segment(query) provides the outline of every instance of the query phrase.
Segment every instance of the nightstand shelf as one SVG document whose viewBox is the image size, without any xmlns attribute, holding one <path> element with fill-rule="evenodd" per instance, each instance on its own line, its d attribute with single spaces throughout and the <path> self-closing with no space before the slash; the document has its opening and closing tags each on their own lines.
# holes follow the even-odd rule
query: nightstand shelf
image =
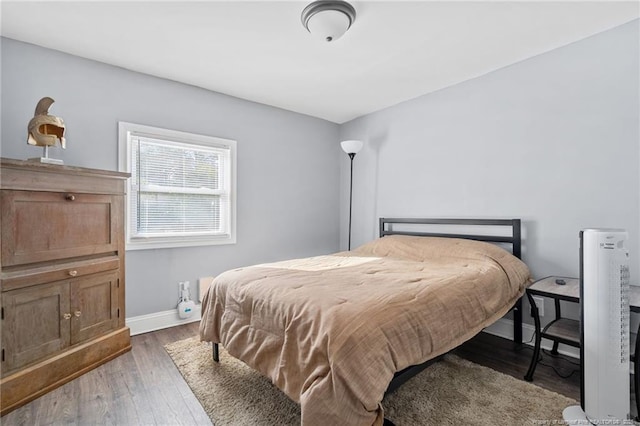
<svg viewBox="0 0 640 426">
<path fill-rule="evenodd" d="M 580 323 L 576 320 L 565 318 L 561 318 L 551 321 L 542 331 L 542 337 L 552 338 L 555 341 L 576 347 L 580 347 Z"/>
</svg>

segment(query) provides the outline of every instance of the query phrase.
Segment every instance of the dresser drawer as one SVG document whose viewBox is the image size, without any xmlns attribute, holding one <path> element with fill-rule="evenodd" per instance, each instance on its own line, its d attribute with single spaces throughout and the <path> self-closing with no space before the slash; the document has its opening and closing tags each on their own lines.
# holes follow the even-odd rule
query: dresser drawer
<svg viewBox="0 0 640 426">
<path fill-rule="evenodd" d="M 3 267 L 49 261 L 117 251 L 121 236 L 118 231 L 121 222 L 123 203 L 123 197 L 111 195 L 93 194 L 79 194 L 58 192 L 38 192 L 3 190 L 1 204 L 2 222 L 1 226 L 2 236 L 2 263 Z"/>
<path fill-rule="evenodd" d="M 70 307 L 69 284 L 65 282 L 56 282 L 2 293 L 0 298 L 4 318 L 2 322 L 2 378 L 16 369 L 60 351 L 68 346 L 70 342 Z"/>
<path fill-rule="evenodd" d="M 30 268 L 19 268 L 8 271 L 3 271 L 0 277 L 1 281 L 0 288 L 2 292 L 30 286 L 37 285 L 53 281 L 57 281 L 79 277 L 110 270 L 116 270 L 120 268 L 120 259 L 115 255 L 108 255 L 103 257 L 53 264 Z"/>
</svg>

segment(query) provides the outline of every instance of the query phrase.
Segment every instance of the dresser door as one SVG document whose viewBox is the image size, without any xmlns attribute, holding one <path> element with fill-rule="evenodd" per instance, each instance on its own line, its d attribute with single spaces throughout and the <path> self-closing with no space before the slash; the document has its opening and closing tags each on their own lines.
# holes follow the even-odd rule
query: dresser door
<svg viewBox="0 0 640 426">
<path fill-rule="evenodd" d="M 3 267 L 90 255 L 117 251 L 122 209 L 122 197 L 76 193 L 36 192 L 3 190 L 1 203 L 2 221 L 2 263 Z"/>
<path fill-rule="evenodd" d="M 70 335 L 69 283 L 65 281 L 29 287 L 2 293 L 2 308 L 3 312 L 2 329 L 2 343 L 3 357 L 2 368 L 3 376 L 15 369 L 48 356 L 63 349 L 69 345 Z"/>
<path fill-rule="evenodd" d="M 75 344 L 104 334 L 109 331 L 117 328 L 118 322 L 118 271 L 108 272 L 90 275 L 80 278 L 71 281 L 71 311 L 72 315 L 71 326 L 71 344 Z"/>
</svg>

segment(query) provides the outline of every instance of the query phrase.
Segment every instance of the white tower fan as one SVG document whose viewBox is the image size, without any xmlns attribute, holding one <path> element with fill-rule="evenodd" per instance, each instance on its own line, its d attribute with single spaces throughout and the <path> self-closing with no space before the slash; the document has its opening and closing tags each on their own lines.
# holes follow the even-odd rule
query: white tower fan
<svg viewBox="0 0 640 426">
<path fill-rule="evenodd" d="M 621 424 L 630 417 L 629 350 L 629 255 L 625 245 L 628 235 L 624 230 L 602 229 L 585 229 L 580 232 L 580 289 L 581 311 L 581 406 L 570 406 L 563 411 L 564 421 L 586 420 L 594 424 Z"/>
</svg>

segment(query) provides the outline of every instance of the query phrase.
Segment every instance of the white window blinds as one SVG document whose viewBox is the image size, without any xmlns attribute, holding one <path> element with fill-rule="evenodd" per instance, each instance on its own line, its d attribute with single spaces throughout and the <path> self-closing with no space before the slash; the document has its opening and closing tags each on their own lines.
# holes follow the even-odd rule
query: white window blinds
<svg viewBox="0 0 640 426">
<path fill-rule="evenodd" d="M 199 245 L 207 242 L 213 244 L 233 239 L 233 226 L 232 159 L 234 144 L 216 143 L 223 140 L 216 139 L 206 144 L 194 143 L 159 135 L 128 131 L 127 136 L 129 156 L 130 188 L 128 206 L 128 249 L 138 244 L 147 245 L 160 242 L 165 246 L 173 246 L 170 241 L 181 241 L 180 245 Z"/>
</svg>

